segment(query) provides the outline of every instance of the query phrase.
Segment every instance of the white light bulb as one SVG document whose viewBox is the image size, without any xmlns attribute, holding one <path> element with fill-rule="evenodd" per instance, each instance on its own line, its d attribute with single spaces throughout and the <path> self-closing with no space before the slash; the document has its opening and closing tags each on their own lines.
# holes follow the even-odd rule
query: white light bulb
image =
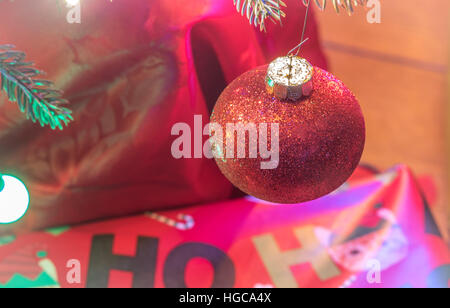
<svg viewBox="0 0 450 308">
<path fill-rule="evenodd" d="M 78 5 L 80 1 L 81 0 L 66 0 L 66 4 L 69 6 L 73 6 L 71 7 Z"/>
<path fill-rule="evenodd" d="M 16 178 L 11 176 L 3 175 L 2 178 L 4 183 L 4 187 L 0 192 L 0 224 L 7 224 L 15 222 L 21 219 L 27 211 L 30 199 L 29 198 L 29 194 L 26 187 L 23 182 Z"/>
</svg>

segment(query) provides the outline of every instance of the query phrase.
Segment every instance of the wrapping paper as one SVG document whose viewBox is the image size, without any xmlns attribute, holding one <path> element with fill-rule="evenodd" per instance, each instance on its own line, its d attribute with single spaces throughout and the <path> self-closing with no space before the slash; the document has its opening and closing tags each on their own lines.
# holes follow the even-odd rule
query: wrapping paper
<svg viewBox="0 0 450 308">
<path fill-rule="evenodd" d="M 270 24 L 266 35 L 250 26 L 245 18 L 236 13 L 232 0 L 154 0 L 110 1 L 98 0 L 82 1 L 81 24 L 70 24 L 66 22 L 67 9 L 53 0 L 22 0 L 13 2 L 5 1 L 0 2 L 0 42 L 13 44 L 47 74 L 45 78 L 55 81 L 58 88 L 65 90 L 65 97 L 71 101 L 75 122 L 61 132 L 40 127 L 26 120 L 15 104 L 9 103 L 4 95 L 0 95 L 0 172 L 17 176 L 26 183 L 30 191 L 32 202 L 27 216 L 14 225 L 0 226 L 0 234 L 15 230 L 27 230 L 142 212 L 151 209 L 163 209 L 227 199 L 232 193 L 232 186 L 221 174 L 213 161 L 206 159 L 174 159 L 171 154 L 171 145 L 175 137 L 171 136 L 171 128 L 175 123 L 183 122 L 193 126 L 194 114 L 202 116 L 206 123 L 216 99 L 228 83 L 247 70 L 269 62 L 278 56 L 285 54 L 298 43 L 305 9 L 298 1 L 287 1 L 289 18 L 283 21 L 283 26 Z M 302 54 L 315 65 L 326 69 L 325 57 L 320 49 L 316 23 L 312 13 L 306 35 L 311 39 L 302 49 Z"/>
<path fill-rule="evenodd" d="M 358 169 L 352 179 L 335 192 L 318 200 L 298 205 L 280 205 L 265 203 L 250 197 L 202 206 L 195 206 L 160 212 L 148 212 L 142 215 L 70 227 L 61 227 L 22 236 L 2 238 L 0 250 L 0 286 L 5 287 L 249 287 L 261 288 L 266 287 L 448 287 L 450 268 L 449 251 L 431 215 L 427 201 L 410 171 L 404 166 L 398 166 L 383 173 L 373 174 L 362 168 Z"/>
</svg>

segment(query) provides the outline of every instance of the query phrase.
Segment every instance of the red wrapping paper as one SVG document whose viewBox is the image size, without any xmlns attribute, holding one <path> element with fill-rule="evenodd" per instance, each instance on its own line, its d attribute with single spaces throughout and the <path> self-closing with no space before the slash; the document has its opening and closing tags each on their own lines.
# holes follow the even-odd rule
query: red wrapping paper
<svg viewBox="0 0 450 308">
<path fill-rule="evenodd" d="M 430 213 L 430 209 L 411 172 L 403 165 L 379 174 L 369 174 L 363 169 L 359 169 L 351 180 L 334 193 L 315 201 L 296 205 L 279 205 L 265 203 L 250 197 L 237 200 L 141 215 L 71 227 L 63 227 L 17 237 L 2 238 L 0 250 L 0 286 L 57 287 L 280 287 L 448 287 L 450 260 L 449 251 Z M 78 282 L 75 269 L 79 269 Z"/>
</svg>

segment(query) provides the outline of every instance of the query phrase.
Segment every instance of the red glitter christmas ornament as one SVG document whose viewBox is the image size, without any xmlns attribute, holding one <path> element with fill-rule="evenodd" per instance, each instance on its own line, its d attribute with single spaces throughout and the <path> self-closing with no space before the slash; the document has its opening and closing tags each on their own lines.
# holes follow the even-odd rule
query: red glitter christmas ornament
<svg viewBox="0 0 450 308">
<path fill-rule="evenodd" d="M 359 163 L 365 143 L 365 124 L 361 109 L 356 98 L 344 84 L 330 73 L 312 66 L 305 60 L 294 55 L 277 59 L 268 66 L 260 67 L 245 73 L 233 81 L 219 97 L 211 118 L 211 130 L 210 130 L 213 154 L 221 171 L 236 187 L 257 198 L 276 203 L 298 203 L 312 200 L 328 194 L 342 185 L 350 176 Z M 219 135 L 217 126 L 223 129 Z"/>
</svg>

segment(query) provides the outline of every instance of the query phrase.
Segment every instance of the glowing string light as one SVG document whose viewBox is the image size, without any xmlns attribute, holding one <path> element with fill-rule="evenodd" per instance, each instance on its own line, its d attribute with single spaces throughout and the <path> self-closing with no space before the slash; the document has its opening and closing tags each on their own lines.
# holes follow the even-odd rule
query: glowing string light
<svg viewBox="0 0 450 308">
<path fill-rule="evenodd" d="M 24 183 L 17 178 L 12 176 L 0 174 L 0 224 L 8 224 L 13 223 L 21 219 L 27 211 L 30 199 L 28 191 Z"/>
<path fill-rule="evenodd" d="M 72 6 L 70 7 L 77 6 L 79 3 L 80 5 L 80 0 L 66 0 L 67 7 L 68 6 Z M 112 0 L 109 1 L 112 2 Z"/>
<path fill-rule="evenodd" d="M 69 6 L 77 6 L 80 2 L 80 0 L 66 0 L 66 4 Z"/>
</svg>

